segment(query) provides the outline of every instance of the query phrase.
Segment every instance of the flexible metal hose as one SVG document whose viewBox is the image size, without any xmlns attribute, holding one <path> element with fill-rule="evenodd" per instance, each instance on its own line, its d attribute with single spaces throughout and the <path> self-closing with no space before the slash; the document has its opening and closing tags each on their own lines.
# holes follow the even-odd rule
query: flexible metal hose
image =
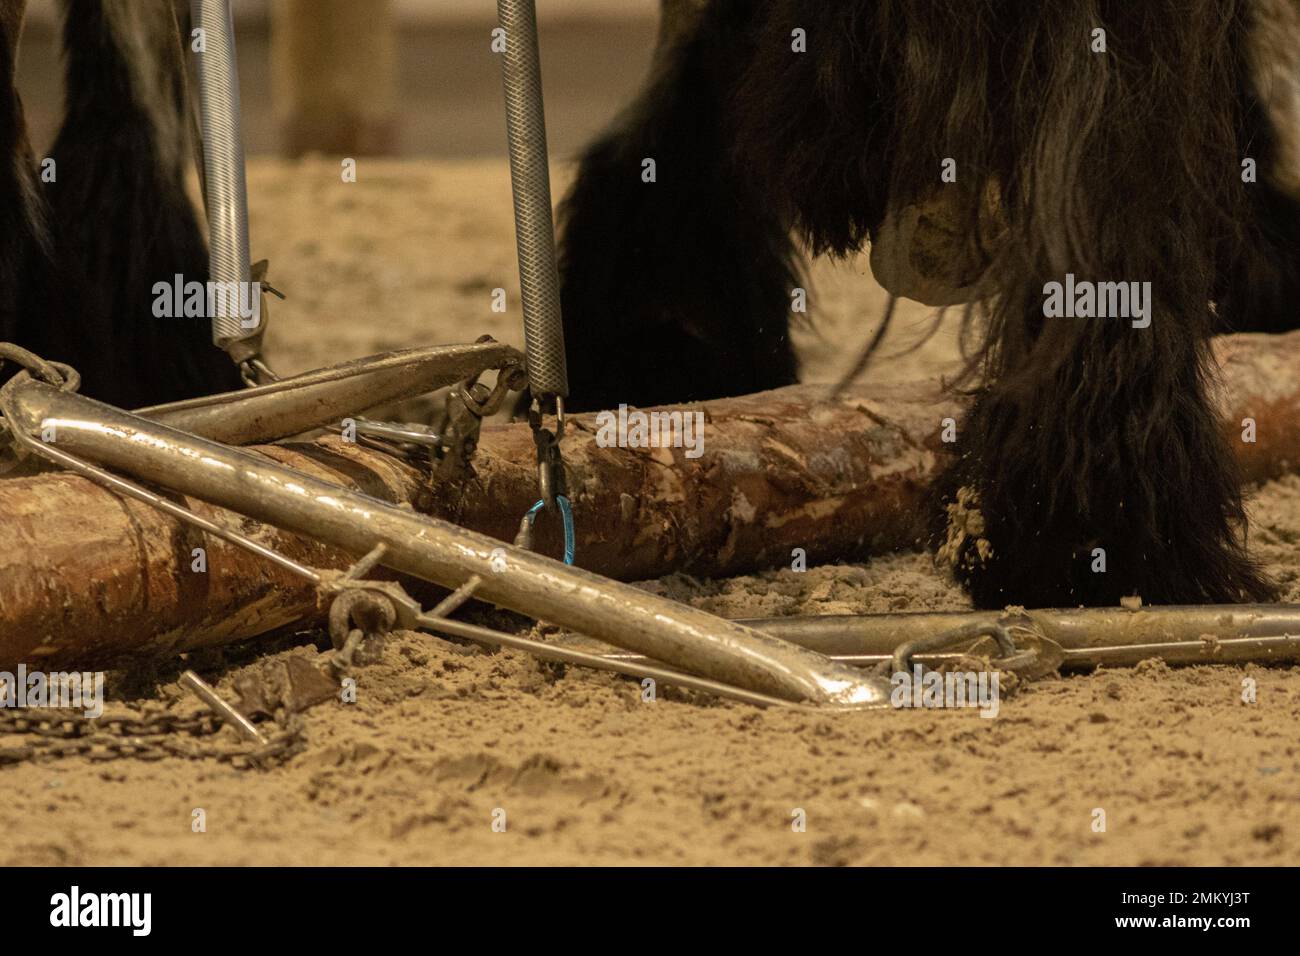
<svg viewBox="0 0 1300 956">
<path fill-rule="evenodd" d="M 209 238 L 209 281 L 216 283 L 237 283 L 242 298 L 250 280 L 247 198 L 240 116 L 240 96 L 235 54 L 233 19 L 229 0 L 190 0 L 194 26 L 203 30 L 205 49 L 199 56 L 198 71 Z M 259 330 L 244 328 L 237 310 L 232 313 L 225 296 L 217 295 L 212 321 L 213 342 L 224 348 L 239 340 L 254 337 Z"/>
<path fill-rule="evenodd" d="M 497 0 L 499 23 L 506 33 L 503 67 L 509 150 L 529 381 L 534 396 L 568 397 L 568 388 L 549 177 L 547 143 L 534 0 Z"/>
</svg>

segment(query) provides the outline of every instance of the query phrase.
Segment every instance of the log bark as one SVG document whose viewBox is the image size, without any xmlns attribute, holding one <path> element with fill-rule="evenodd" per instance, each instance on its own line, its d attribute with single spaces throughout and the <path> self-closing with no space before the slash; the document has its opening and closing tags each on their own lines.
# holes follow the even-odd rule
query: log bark
<svg viewBox="0 0 1300 956">
<path fill-rule="evenodd" d="M 673 409 L 706 415 L 702 455 L 688 458 L 687 449 L 602 447 L 596 415 L 573 416 L 563 444 L 577 528 L 577 564 L 612 577 L 634 581 L 677 571 L 718 577 L 791 564 L 793 548 L 803 548 L 810 563 L 856 558 L 918 544 L 930 485 L 947 448 L 937 437 L 943 418 L 960 414 L 957 402 L 929 383 L 905 387 L 865 384 L 830 402 L 827 387 L 810 385 Z M 165 654 L 236 641 L 323 617 L 312 589 L 290 573 L 134 501 L 126 501 L 77 476 L 51 473 L 0 482 L 0 665 L 90 666 L 136 654 Z M 533 441 L 525 424 L 485 426 L 471 480 L 438 483 L 398 459 L 334 438 L 257 449 L 282 463 L 509 541 L 537 494 Z M 1224 429 L 1248 480 L 1265 480 L 1294 470 L 1300 461 L 1300 332 L 1282 336 L 1235 336 L 1222 342 Z M 188 505 L 314 567 L 343 568 L 355 557 L 191 500 Z M 560 551 L 557 521 L 539 518 L 536 548 L 554 556 Z M 1257 441 L 1241 441 L 1244 418 L 1255 419 Z M 207 570 L 194 570 L 201 547 Z"/>
<path fill-rule="evenodd" d="M 1275 479 L 1300 469 L 1300 331 L 1283 335 L 1243 334 L 1221 337 L 1216 343 L 1216 353 L 1222 372 L 1218 404 L 1224 410 L 1223 425 L 1225 439 L 1236 455 L 1243 480 L 1252 483 Z M 1254 424 L 1252 440 L 1246 440 L 1247 419 Z"/>
</svg>

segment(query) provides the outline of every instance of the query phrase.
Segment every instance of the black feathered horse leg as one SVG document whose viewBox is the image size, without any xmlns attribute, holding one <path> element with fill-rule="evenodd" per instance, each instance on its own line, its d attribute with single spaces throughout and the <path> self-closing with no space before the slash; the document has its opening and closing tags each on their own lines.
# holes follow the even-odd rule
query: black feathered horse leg
<svg viewBox="0 0 1300 956">
<path fill-rule="evenodd" d="M 1036 120 L 1032 155 L 1051 158 L 1071 175 L 1052 179 L 1055 195 L 1034 188 L 1036 171 L 1025 157 L 1000 174 L 1005 183 L 1024 182 L 1023 202 L 1004 205 L 1016 251 L 1003 261 L 984 359 L 991 373 L 960 430 L 961 460 L 948 479 L 943 527 L 935 541 L 981 607 L 1106 605 L 1132 594 L 1149 603 L 1224 603 L 1273 599 L 1277 592 L 1244 550 L 1246 526 L 1240 477 L 1215 413 L 1210 335 L 1226 328 L 1281 329 L 1295 326 L 1297 263 L 1296 205 L 1280 191 L 1242 175 L 1242 156 L 1255 154 L 1269 180 L 1285 181 L 1271 165 L 1275 147 L 1244 89 L 1249 71 L 1240 53 L 1245 20 L 1229 5 L 1208 2 L 1152 8 L 1114 5 L 1114 32 L 1131 40 L 1142 55 L 1118 60 L 1081 56 L 1054 112 Z M 1065 317 L 1046 306 L 1049 283 L 1060 283 L 1071 272 L 1085 282 L 1109 280 L 1147 289 L 1144 313 Z M 1187 109 L 1189 92 L 1196 89 L 1209 110 Z M 1102 157 L 1072 166 L 1070 144 L 1079 145 L 1077 156 Z M 1164 30 L 1146 18 L 1152 9 L 1164 11 Z M 1026 101 L 1017 115 L 1035 119 L 1035 103 Z M 1122 145 L 1124 162 L 1108 151 Z"/>
<path fill-rule="evenodd" d="M 1227 603 L 1272 600 L 1277 592 L 1245 551 L 1246 518 L 1238 469 L 1221 428 L 1212 395 L 1215 370 L 1210 342 L 1216 319 L 1210 307 L 1213 237 L 1198 228 L 1198 198 L 1190 188 L 1175 188 L 1166 196 L 1090 221 L 1087 265 L 1054 264 L 1046 248 L 1029 273 L 1034 279 L 1002 287 L 993 316 L 998 351 L 987 355 L 999 372 L 981 388 L 959 430 L 960 459 L 942 484 L 943 506 L 933 544 L 967 586 L 978 607 L 1112 605 L 1130 594 L 1150 604 Z M 1115 278 L 1130 286 L 1130 310 L 1091 316 L 1085 303 L 1068 318 L 1044 307 L 1053 285 L 1077 269 L 1079 284 Z M 1157 195 L 1145 175 L 1159 175 L 1159 162 L 1142 171 L 1100 171 L 1082 176 L 1084 194 L 1104 175 L 1129 178 L 1134 194 Z"/>
<path fill-rule="evenodd" d="M 155 284 L 207 280 L 207 252 L 193 207 L 185 191 L 185 172 L 191 165 L 184 55 L 175 0 L 97 0 L 65 4 L 64 40 L 67 65 L 66 117 L 52 152 L 58 178 L 45 186 L 59 270 L 30 306 L 46 313 L 40 349 L 46 357 L 70 362 L 82 372 L 84 393 L 127 408 L 240 387 L 234 363 L 212 343 L 208 318 L 155 315 Z"/>
<path fill-rule="evenodd" d="M 26 343 L 28 326 L 23 313 L 23 290 L 33 272 L 49 268 L 50 251 L 44 211 L 38 189 L 36 165 L 28 140 L 23 109 L 15 84 L 16 57 L 27 0 L 0 0 L 0 164 L 0 340 Z M 0 377 L 7 377 L 14 369 L 0 370 Z"/>
<path fill-rule="evenodd" d="M 1132 594 L 1149 603 L 1225 603 L 1274 599 L 1274 589 L 1244 552 L 1245 520 L 1238 475 L 1206 393 L 1210 341 L 1190 338 L 1178 327 L 1188 316 L 1165 309 L 1145 331 L 1113 323 L 1087 334 L 1074 355 L 1050 374 L 1016 386 L 994 383 L 981 391 L 960 427 L 960 461 L 944 478 L 933 546 L 968 588 L 976 607 L 1111 605 Z"/>
<path fill-rule="evenodd" d="M 1219 333 L 1248 332 L 1280 333 L 1300 328 L 1300 201 L 1285 194 L 1265 182 L 1259 182 L 1254 198 L 1255 216 L 1249 221 L 1244 245 L 1250 249 L 1249 255 L 1226 257 L 1219 271 L 1219 285 L 1215 292 L 1216 314 L 1215 331 Z"/>
<path fill-rule="evenodd" d="M 745 0 L 665 0 L 662 36 L 649 85 L 632 107 L 583 156 L 576 183 L 561 207 L 561 290 L 572 408 L 585 409 L 678 402 L 753 392 L 794 383 L 797 366 L 788 336 L 792 291 L 798 284 L 789 233 L 766 200 L 747 184 L 744 170 L 732 159 L 728 132 L 730 91 L 747 57 L 753 5 Z"/>
<path fill-rule="evenodd" d="M 1259 251 L 1243 240 L 1260 211 L 1239 173 L 1249 134 L 1243 107 L 1242 4 L 1233 0 L 1077 0 L 1019 5 L 873 0 L 770 0 L 738 102 L 739 147 L 760 176 L 764 201 L 793 207 L 792 221 L 814 251 L 848 252 L 877 237 L 888 213 L 942 195 L 961 235 L 989 265 L 974 311 L 981 344 L 970 357 L 976 400 L 958 430 L 960 458 L 946 478 L 933 545 L 954 567 L 980 606 L 1109 604 L 1134 593 L 1151 603 L 1228 602 L 1269 598 L 1274 591 L 1245 554 L 1242 490 L 1210 399 L 1212 303 L 1226 265 L 1263 269 Z M 1142 304 L 1077 318 L 1049 314 L 1046 286 L 1070 277 L 1146 293 Z M 1108 54 L 1086 42 L 1100 26 L 1123 42 Z M 808 55 L 791 55 L 789 37 L 807 36 Z M 949 160 L 957 177 L 940 179 Z"/>
<path fill-rule="evenodd" d="M 1250 208 L 1238 240 L 1221 252 L 1214 298 L 1216 303 L 1216 332 L 1284 332 L 1300 327 L 1300 98 L 1292 92 L 1300 79 L 1300 9 L 1282 0 L 1259 0 L 1251 8 L 1253 15 L 1247 43 L 1250 74 L 1240 76 L 1237 96 L 1243 117 L 1243 154 L 1241 175 L 1251 180 L 1246 191 Z"/>
</svg>

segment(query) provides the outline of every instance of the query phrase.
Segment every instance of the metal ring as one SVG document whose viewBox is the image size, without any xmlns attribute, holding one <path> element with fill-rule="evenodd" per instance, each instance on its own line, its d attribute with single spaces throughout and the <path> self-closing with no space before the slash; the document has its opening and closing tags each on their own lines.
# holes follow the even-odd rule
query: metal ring
<svg viewBox="0 0 1300 956">
<path fill-rule="evenodd" d="M 391 602 L 385 595 L 357 586 L 351 586 L 336 595 L 329 608 L 329 630 L 332 642 L 337 650 L 344 646 L 351 630 L 359 629 L 367 636 L 386 633 L 396 624 L 397 614 Z"/>
</svg>

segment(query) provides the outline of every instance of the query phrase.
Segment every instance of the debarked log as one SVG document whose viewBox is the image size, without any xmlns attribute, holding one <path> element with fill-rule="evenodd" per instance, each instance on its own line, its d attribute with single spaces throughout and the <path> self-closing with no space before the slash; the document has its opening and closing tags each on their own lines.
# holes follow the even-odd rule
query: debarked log
<svg viewBox="0 0 1300 956">
<path fill-rule="evenodd" d="M 680 425 L 678 447 L 625 447 L 643 438 L 635 413 L 571 416 L 563 443 L 577 530 L 577 564 L 621 580 L 645 579 L 677 571 L 718 577 L 791 564 L 795 549 L 803 549 L 809 564 L 870 555 L 917 544 L 923 536 L 929 486 L 948 448 L 938 437 L 944 417 L 959 417 L 957 401 L 930 383 L 903 387 L 866 383 L 831 401 L 827 386 L 805 385 L 749 396 L 659 410 L 658 427 Z M 165 654 L 235 641 L 323 618 L 312 587 L 283 569 L 135 501 L 128 501 L 76 475 L 48 473 L 0 482 L 0 670 L 24 662 L 95 664 L 134 654 Z M 509 541 L 538 493 L 534 443 L 526 424 L 484 426 L 472 479 L 443 482 L 394 457 L 333 437 L 256 449 L 283 464 Z M 1249 481 L 1277 477 L 1300 464 L 1300 333 L 1281 336 L 1234 335 L 1218 343 L 1224 371 L 1224 429 Z M 345 568 L 356 556 L 179 496 L 202 514 L 318 568 Z M 552 555 L 559 553 L 558 521 L 541 516 L 535 546 Z M 1252 442 L 1243 440 L 1245 418 L 1253 420 Z"/>
</svg>

